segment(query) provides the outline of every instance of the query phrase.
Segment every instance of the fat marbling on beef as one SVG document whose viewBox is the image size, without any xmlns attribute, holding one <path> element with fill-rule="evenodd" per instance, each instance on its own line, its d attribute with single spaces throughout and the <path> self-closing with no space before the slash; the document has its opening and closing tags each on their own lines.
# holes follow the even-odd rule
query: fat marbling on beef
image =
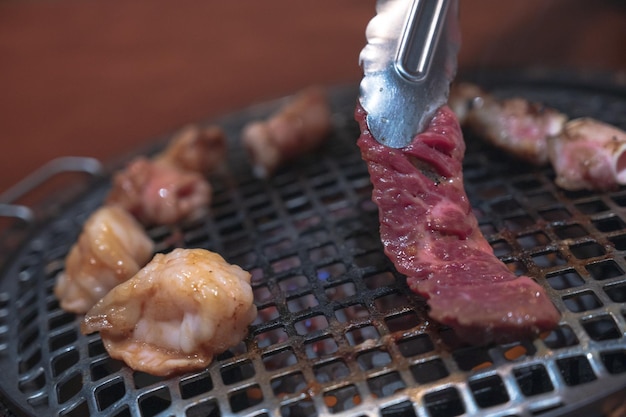
<svg viewBox="0 0 626 417">
<path fill-rule="evenodd" d="M 560 315 L 541 286 L 527 276 L 517 276 L 496 256 L 480 230 L 463 185 L 462 162 L 465 150 L 465 143 L 455 114 L 446 106 L 440 108 L 425 132 L 416 136 L 410 145 L 401 149 L 390 148 L 380 144 L 373 138 L 367 127 L 365 110 L 357 105 L 355 116 L 361 127 L 361 135 L 358 141 L 362 156 L 367 164 L 373 186 L 372 200 L 379 206 L 380 232 L 386 255 L 391 259 L 398 271 L 406 275 L 411 290 L 427 298 L 430 309 L 430 317 L 452 328 L 461 339 L 474 344 L 511 341 L 534 336 L 541 332 L 554 328 L 559 323 Z"/>
</svg>

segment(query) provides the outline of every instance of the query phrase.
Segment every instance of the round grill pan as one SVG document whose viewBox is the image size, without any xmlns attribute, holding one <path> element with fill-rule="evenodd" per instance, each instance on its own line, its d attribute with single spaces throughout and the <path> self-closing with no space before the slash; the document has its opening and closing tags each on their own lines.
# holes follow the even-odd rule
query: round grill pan
<svg viewBox="0 0 626 417">
<path fill-rule="evenodd" d="M 611 193 L 566 192 L 555 187 L 551 168 L 533 168 L 509 158 L 467 133 L 468 150 L 464 165 L 466 186 L 481 227 L 499 257 L 518 273 L 529 273 L 543 285 L 563 316 L 559 328 L 537 340 L 501 345 L 473 347 L 461 344 L 450 330 L 429 320 L 424 300 L 411 292 L 382 252 L 368 174 L 355 143 L 359 133 L 352 116 L 358 88 L 351 86 L 331 89 L 335 128 L 332 137 L 319 151 L 298 159 L 267 181 L 255 179 L 237 140 L 241 127 L 250 120 L 267 116 L 282 103 L 278 100 L 212 121 L 221 125 L 230 137 L 229 169 L 213 176 L 214 201 L 208 218 L 182 225 L 178 233 L 163 227 L 149 230 L 160 252 L 179 246 L 207 248 L 250 271 L 259 314 L 244 342 L 217 357 L 206 370 L 166 380 L 134 371 L 108 356 L 98 335 L 82 336 L 79 331 L 80 317 L 62 311 L 52 293 L 56 274 L 63 269 L 64 258 L 80 232 L 83 221 L 101 204 L 109 186 L 109 175 L 94 178 L 81 193 L 25 230 L 12 228 L 3 237 L 0 264 L 0 394 L 8 415 L 43 416 L 330 416 L 454 416 L 623 415 L 626 380 L 626 188 Z M 605 78 L 523 73 L 486 77 L 484 73 L 479 77 L 466 76 L 501 96 L 519 95 L 554 106 L 572 116 L 593 116 L 626 129 L 626 89 Z M 146 152 L 157 151 L 164 143 L 160 140 Z"/>
</svg>

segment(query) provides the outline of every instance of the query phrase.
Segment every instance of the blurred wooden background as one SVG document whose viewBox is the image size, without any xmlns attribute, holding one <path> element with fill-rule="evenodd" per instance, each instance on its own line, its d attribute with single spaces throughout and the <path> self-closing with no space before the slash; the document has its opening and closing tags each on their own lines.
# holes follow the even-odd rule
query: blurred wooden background
<svg viewBox="0 0 626 417">
<path fill-rule="evenodd" d="M 0 2 L 0 170 L 0 193 L 51 158 L 68 155 L 92 156 L 106 162 L 184 124 L 231 112 L 247 105 L 288 94 L 313 83 L 333 84 L 358 83 L 361 73 L 357 57 L 364 44 L 364 28 L 374 13 L 375 0 L 319 0 L 304 2 L 289 0 L 213 0 L 193 1 L 139 0 L 133 1 L 31 0 Z M 618 0 L 589 1 L 585 0 L 461 0 L 461 21 L 463 44 L 459 61 L 461 68 L 540 67 L 612 71 L 617 74 L 626 70 L 626 2 Z"/>
</svg>

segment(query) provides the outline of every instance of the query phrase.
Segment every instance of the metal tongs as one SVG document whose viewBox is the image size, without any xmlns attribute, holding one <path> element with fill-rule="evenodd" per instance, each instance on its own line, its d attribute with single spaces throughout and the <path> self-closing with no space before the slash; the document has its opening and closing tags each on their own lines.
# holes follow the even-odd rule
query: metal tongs
<svg viewBox="0 0 626 417">
<path fill-rule="evenodd" d="M 438 109 L 447 102 L 450 84 L 456 73 L 458 52 L 460 45 L 460 32 L 458 24 L 458 0 L 377 0 L 377 14 L 369 23 L 366 30 L 367 43 L 360 55 L 360 63 L 364 72 L 364 77 L 360 85 L 360 103 L 367 114 L 367 125 L 374 138 L 380 143 L 393 148 L 401 148 L 410 144 L 415 135 L 423 131 Z"/>
</svg>

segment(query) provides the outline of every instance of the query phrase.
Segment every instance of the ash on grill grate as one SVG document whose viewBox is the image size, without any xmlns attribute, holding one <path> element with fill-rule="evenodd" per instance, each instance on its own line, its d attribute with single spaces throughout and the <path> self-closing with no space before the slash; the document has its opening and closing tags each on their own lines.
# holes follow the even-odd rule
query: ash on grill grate
<svg viewBox="0 0 626 417">
<path fill-rule="evenodd" d="M 329 143 L 317 153 L 303 157 L 264 182 L 253 177 L 236 143 L 229 157 L 231 170 L 212 178 L 215 193 L 210 217 L 183 225 L 175 232 L 165 227 L 149 230 L 161 252 L 177 246 L 200 247 L 215 251 L 252 273 L 252 284 L 259 315 L 243 342 L 218 357 L 207 370 L 166 380 L 134 371 L 108 356 L 98 335 L 82 336 L 79 331 L 80 318 L 62 311 L 53 295 L 54 280 L 85 219 L 101 202 L 108 186 L 100 183 L 31 236 L 3 270 L 0 285 L 0 370 L 5 376 L 0 382 L 3 399 L 17 414 L 44 416 L 223 416 L 228 415 L 273 416 L 359 415 L 452 417 L 462 415 L 530 416 L 564 412 L 581 403 L 608 398 L 626 391 L 626 273 L 626 194 L 624 190 L 603 194 L 563 192 L 554 186 L 552 171 L 521 165 L 469 136 L 465 169 L 466 187 L 482 229 L 500 258 L 518 273 L 528 273 L 544 286 L 563 315 L 559 328 L 537 340 L 501 345 L 471 347 L 462 345 L 450 330 L 429 320 L 424 300 L 411 292 L 383 253 L 368 174 L 354 143 L 359 133 L 352 116 L 356 92 L 351 88 L 334 91 L 335 130 Z M 520 93 L 575 115 L 593 115 L 625 127 L 626 93 L 527 80 L 515 78 L 501 85 L 500 94 Z M 248 120 L 272 113 L 274 103 L 219 120 L 232 138 Z"/>
</svg>

